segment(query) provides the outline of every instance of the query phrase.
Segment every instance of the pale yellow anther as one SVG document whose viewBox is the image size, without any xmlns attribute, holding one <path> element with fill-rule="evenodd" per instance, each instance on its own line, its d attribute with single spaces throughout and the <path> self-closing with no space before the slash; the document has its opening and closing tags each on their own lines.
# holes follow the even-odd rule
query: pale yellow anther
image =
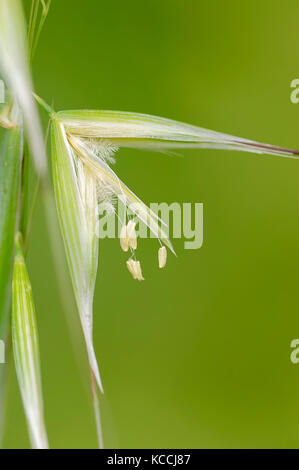
<svg viewBox="0 0 299 470">
<path fill-rule="evenodd" d="M 125 225 L 121 228 L 120 237 L 120 244 L 123 251 L 127 252 L 129 248 L 129 242 L 127 232 L 127 225 Z"/>
<path fill-rule="evenodd" d="M 137 237 L 135 229 L 136 224 L 133 220 L 129 220 L 128 224 L 127 225 L 127 229 L 128 245 L 134 250 L 138 249 L 137 248 Z"/>
<path fill-rule="evenodd" d="M 142 274 L 140 262 L 138 261 L 136 261 L 136 268 L 137 274 L 137 278 L 139 281 L 144 280 L 144 278 Z"/>
<path fill-rule="evenodd" d="M 137 248 L 137 237 L 135 229 L 136 223 L 132 220 L 130 220 L 127 225 L 125 225 L 121 228 L 120 237 L 120 244 L 123 251 L 127 252 L 130 247 L 134 250 L 138 249 Z"/>
<path fill-rule="evenodd" d="M 131 259 L 126 262 L 126 264 L 128 269 L 134 279 L 138 279 L 137 278 L 136 263 L 137 262 L 132 259 Z"/>
<path fill-rule="evenodd" d="M 167 259 L 167 251 L 165 246 L 163 246 L 159 248 L 158 253 L 159 268 L 161 268 L 165 267 Z"/>
<path fill-rule="evenodd" d="M 143 276 L 142 275 L 141 266 L 139 261 L 136 261 L 132 259 L 131 259 L 126 262 L 128 270 L 132 274 L 133 278 L 139 280 L 139 281 L 144 280 Z"/>
</svg>

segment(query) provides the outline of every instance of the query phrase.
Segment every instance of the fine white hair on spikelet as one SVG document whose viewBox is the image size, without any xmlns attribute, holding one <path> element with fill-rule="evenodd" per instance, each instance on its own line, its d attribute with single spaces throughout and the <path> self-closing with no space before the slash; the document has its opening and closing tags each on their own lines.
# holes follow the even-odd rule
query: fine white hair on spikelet
<svg viewBox="0 0 299 470">
<path fill-rule="evenodd" d="M 106 162 L 112 164 L 116 163 L 115 162 L 114 154 L 119 150 L 119 147 L 110 141 L 106 139 L 101 139 L 93 138 L 91 139 L 84 139 L 85 143 L 96 156 L 102 159 Z"/>
<path fill-rule="evenodd" d="M 110 205 L 111 207 L 115 207 L 117 199 L 114 192 L 112 187 L 108 184 L 100 177 L 98 177 L 97 180 L 96 184 L 96 188 L 98 203 L 102 203 L 108 205 L 106 206 Z"/>
<path fill-rule="evenodd" d="M 114 156 L 117 151 L 120 148 L 108 140 L 100 139 L 93 138 L 95 139 L 82 139 L 87 149 L 97 157 L 103 161 L 108 164 L 115 164 L 116 161 Z M 100 173 L 96 177 L 96 187 L 97 193 L 98 203 L 102 203 L 107 205 L 107 209 L 109 205 L 110 206 L 108 211 L 111 213 L 111 209 L 114 208 L 117 200 L 114 189 Z"/>
</svg>

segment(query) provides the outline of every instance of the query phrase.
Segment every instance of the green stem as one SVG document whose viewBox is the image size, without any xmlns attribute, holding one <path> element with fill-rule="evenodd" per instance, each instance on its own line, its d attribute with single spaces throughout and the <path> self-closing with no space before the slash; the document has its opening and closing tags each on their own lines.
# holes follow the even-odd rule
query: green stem
<svg viewBox="0 0 299 470">
<path fill-rule="evenodd" d="M 33 97 L 35 98 L 38 103 L 49 115 L 49 117 L 53 117 L 51 116 L 55 114 L 55 113 L 54 109 L 42 98 L 36 94 L 37 93 L 32 92 Z"/>
<path fill-rule="evenodd" d="M 20 185 L 23 149 L 23 133 L 19 126 L 14 127 L 16 128 L 2 130 L 2 139 L 0 149 L 0 251 L 1 255 L 0 262 L 0 339 L 5 340 L 6 347 L 8 344 L 11 307 L 11 290 L 12 268 L 14 249 L 14 238 L 18 220 L 18 214 L 20 197 Z M 7 365 L 0 364 L 0 399 L 2 407 L 0 411 L 0 429 L 4 428 L 3 427 L 4 418 L 3 414 L 4 410 L 6 382 L 5 379 Z M 6 348 L 6 354 L 8 351 L 8 346 Z"/>
</svg>

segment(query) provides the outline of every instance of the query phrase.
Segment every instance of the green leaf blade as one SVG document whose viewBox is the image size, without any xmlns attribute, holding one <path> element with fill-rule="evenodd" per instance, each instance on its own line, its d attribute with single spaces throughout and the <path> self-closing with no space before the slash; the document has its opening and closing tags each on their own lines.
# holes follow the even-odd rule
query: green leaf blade
<svg viewBox="0 0 299 470">
<path fill-rule="evenodd" d="M 21 168 L 23 145 L 23 141 L 22 134 L 19 127 L 2 131 L 2 140 L 0 146 L 0 338 L 5 338 L 6 332 L 10 305 L 11 283 L 11 276 L 14 246 L 14 238 L 16 227 Z"/>
</svg>

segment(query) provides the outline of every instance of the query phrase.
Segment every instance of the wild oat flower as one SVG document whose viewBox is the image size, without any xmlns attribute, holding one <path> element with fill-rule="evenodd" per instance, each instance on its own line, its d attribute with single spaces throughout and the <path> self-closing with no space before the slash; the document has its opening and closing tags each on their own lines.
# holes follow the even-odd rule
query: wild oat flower
<svg viewBox="0 0 299 470">
<path fill-rule="evenodd" d="M 137 221 L 144 223 L 156 237 L 160 244 L 158 251 L 158 264 L 160 268 L 165 267 L 167 258 L 167 248 L 174 253 L 174 249 L 163 228 L 164 222 L 130 190 L 120 179 L 111 167 L 115 160 L 114 156 L 119 147 L 125 147 L 161 150 L 188 147 L 219 148 L 277 155 L 291 158 L 296 156 L 297 152 L 228 135 L 170 120 L 148 115 L 124 112 L 84 110 L 80 111 L 63 111 L 51 113 L 52 124 L 53 178 L 60 223 L 73 285 L 87 346 L 90 364 L 101 390 L 102 386 L 92 343 L 92 308 L 97 267 L 98 245 L 96 238 L 96 205 L 101 202 L 113 208 L 117 199 L 121 200 L 125 207 L 130 209 L 132 216 L 122 221 L 120 236 L 120 244 L 123 251 L 130 252 L 130 258 L 125 263 L 134 280 L 144 280 L 140 260 L 136 260 L 137 238 L 135 227 Z"/>
<path fill-rule="evenodd" d="M 97 236 L 98 204 L 102 203 L 119 217 L 122 227 L 120 233 L 120 248 L 128 254 L 126 265 L 134 280 L 144 280 L 140 258 L 135 255 L 138 248 L 137 223 L 143 223 L 158 240 L 158 267 L 164 268 L 167 261 L 167 248 L 174 253 L 174 249 L 166 233 L 165 224 L 117 175 L 112 168 L 119 147 L 150 149 L 161 151 L 184 148 L 213 148 L 235 150 L 293 158 L 298 158 L 298 151 L 261 143 L 154 116 L 126 112 L 85 110 L 55 112 L 40 98 L 33 94 L 48 112 L 51 118 L 52 164 L 54 192 L 67 261 L 85 340 L 91 372 L 92 390 L 100 447 L 103 447 L 96 383 L 102 392 L 103 388 L 93 344 L 93 301 L 98 264 L 98 240 Z M 12 302 L 12 334 L 15 365 L 33 448 L 47 448 L 48 444 L 43 415 L 37 331 L 31 285 L 25 263 L 21 234 L 16 236 L 15 253 L 13 249 L 15 232 L 27 233 L 28 221 L 24 201 L 28 196 L 28 183 L 25 170 L 28 160 L 24 151 L 24 137 L 28 142 L 37 172 L 41 177 L 42 187 L 49 223 L 49 232 L 52 228 L 52 206 L 47 177 L 47 159 L 39 117 L 32 96 L 32 84 L 30 65 L 45 19 L 48 13 L 51 0 L 32 0 L 28 33 L 26 36 L 25 22 L 20 0 L 0 0 L 0 72 L 8 89 L 9 103 L 0 107 L 0 126 L 5 128 L 0 148 L 0 194 L 0 251 L 3 255 L 0 267 L 0 328 L 4 324 L 7 331 L 9 309 Z M 121 201 L 125 209 L 125 215 L 117 214 L 116 200 Z M 14 258 L 14 264 L 11 296 L 11 262 Z"/>
</svg>

